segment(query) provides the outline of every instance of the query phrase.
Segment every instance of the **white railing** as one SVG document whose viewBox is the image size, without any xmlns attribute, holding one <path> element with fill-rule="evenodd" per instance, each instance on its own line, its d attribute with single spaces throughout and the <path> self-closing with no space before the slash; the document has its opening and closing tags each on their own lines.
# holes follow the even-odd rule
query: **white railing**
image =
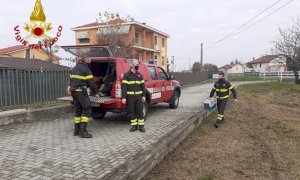
<svg viewBox="0 0 300 180">
<path fill-rule="evenodd" d="M 276 72 L 262 72 L 258 75 L 265 80 L 267 78 L 273 77 L 277 77 L 281 80 L 279 81 L 282 82 L 282 79 L 285 78 L 294 78 L 295 76 L 293 71 L 279 72 L 280 71 Z M 300 74 L 300 70 L 298 73 Z"/>
</svg>

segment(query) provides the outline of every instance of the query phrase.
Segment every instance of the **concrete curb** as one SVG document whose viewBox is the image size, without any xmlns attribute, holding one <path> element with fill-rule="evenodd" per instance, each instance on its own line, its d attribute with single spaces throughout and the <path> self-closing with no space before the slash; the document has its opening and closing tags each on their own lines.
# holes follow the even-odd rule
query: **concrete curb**
<svg viewBox="0 0 300 180">
<path fill-rule="evenodd" d="M 203 122 L 201 121 L 211 113 L 205 110 L 199 110 L 176 127 L 165 135 L 158 141 L 153 144 L 146 149 L 140 151 L 137 155 L 126 160 L 125 163 L 116 168 L 113 172 L 105 175 L 102 179 L 108 180 L 121 179 L 121 180 L 134 179 L 138 180 L 143 177 L 170 152 L 176 147 L 196 128 Z"/>
<path fill-rule="evenodd" d="M 0 115 L 0 126 L 2 126 L 14 123 L 23 122 L 28 122 L 41 120 L 45 117 L 47 117 L 48 119 L 49 116 L 55 118 L 63 115 L 72 111 L 72 106 L 68 104 L 69 105 L 62 105 L 51 107 L 44 108 L 31 110 L 27 110 L 23 112 L 17 112 L 10 114 Z"/>
</svg>

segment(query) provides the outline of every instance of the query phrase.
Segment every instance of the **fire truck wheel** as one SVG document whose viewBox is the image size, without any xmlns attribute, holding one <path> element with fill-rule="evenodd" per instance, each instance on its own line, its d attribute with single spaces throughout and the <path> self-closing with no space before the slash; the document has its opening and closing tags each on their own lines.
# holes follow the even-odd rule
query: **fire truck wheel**
<svg viewBox="0 0 300 180">
<path fill-rule="evenodd" d="M 170 104 L 169 102 L 169 107 L 172 109 L 176 109 L 178 107 L 179 101 L 179 95 L 178 91 L 175 91 L 172 98 Z"/>
<path fill-rule="evenodd" d="M 100 119 L 104 118 L 104 117 L 106 114 L 106 110 L 103 109 L 99 107 L 94 107 L 93 106 L 92 111 L 91 117 L 94 119 Z"/>
</svg>

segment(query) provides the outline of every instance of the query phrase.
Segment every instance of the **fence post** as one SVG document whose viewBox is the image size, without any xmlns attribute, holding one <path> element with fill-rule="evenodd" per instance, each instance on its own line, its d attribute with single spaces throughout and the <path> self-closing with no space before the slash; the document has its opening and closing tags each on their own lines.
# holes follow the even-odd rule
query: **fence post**
<svg viewBox="0 0 300 180">
<path fill-rule="evenodd" d="M 282 84 L 282 70 L 280 73 L 280 81 Z"/>
<path fill-rule="evenodd" d="M 264 72 L 263 80 L 265 80 L 266 72 Z"/>
</svg>

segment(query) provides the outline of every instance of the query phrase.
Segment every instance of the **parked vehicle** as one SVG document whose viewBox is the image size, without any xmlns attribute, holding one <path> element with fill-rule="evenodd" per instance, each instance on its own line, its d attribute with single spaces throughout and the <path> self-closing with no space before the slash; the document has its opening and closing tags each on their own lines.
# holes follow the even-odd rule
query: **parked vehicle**
<svg viewBox="0 0 300 180">
<path fill-rule="evenodd" d="M 89 55 L 91 61 L 90 68 L 93 74 L 95 82 L 100 89 L 108 89 L 108 91 L 102 93 L 101 98 L 90 97 L 93 104 L 92 117 L 96 119 L 100 119 L 104 117 L 107 112 L 111 112 L 118 113 L 127 111 L 127 107 L 121 101 L 121 92 L 122 78 L 125 73 L 129 71 L 129 59 L 115 57 L 111 57 L 109 51 L 106 47 L 94 46 L 63 46 L 64 49 L 74 54 L 78 54 L 82 56 L 83 52 Z M 140 62 L 139 67 L 139 72 L 144 76 L 146 91 L 146 101 L 143 105 L 143 111 L 146 119 L 149 106 L 153 104 L 162 103 L 160 102 L 168 103 L 170 108 L 174 109 L 178 107 L 181 90 L 179 82 L 175 80 L 173 76 L 168 75 L 162 67 L 152 64 Z M 69 92 L 69 96 L 60 99 L 72 101 L 72 98 Z M 109 83 L 104 83 L 110 75 L 111 78 Z M 94 52 L 96 52 L 97 57 L 96 58 Z"/>
</svg>

